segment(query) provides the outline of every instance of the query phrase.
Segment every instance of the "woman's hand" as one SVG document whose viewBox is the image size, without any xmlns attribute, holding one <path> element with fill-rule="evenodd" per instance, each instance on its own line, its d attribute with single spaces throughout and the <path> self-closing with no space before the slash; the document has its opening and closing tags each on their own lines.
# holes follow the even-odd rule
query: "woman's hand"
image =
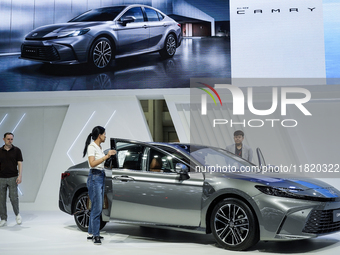
<svg viewBox="0 0 340 255">
<path fill-rule="evenodd" d="M 88 157 L 89 163 L 91 167 L 95 167 L 102 163 L 113 155 L 115 155 L 117 153 L 116 150 L 109 150 L 107 154 L 103 157 L 97 160 L 96 161 L 94 156 L 90 156 Z"/>
<path fill-rule="evenodd" d="M 115 150 L 109 150 L 107 155 L 109 155 L 108 159 L 110 156 L 116 155 L 117 151 Z"/>
</svg>

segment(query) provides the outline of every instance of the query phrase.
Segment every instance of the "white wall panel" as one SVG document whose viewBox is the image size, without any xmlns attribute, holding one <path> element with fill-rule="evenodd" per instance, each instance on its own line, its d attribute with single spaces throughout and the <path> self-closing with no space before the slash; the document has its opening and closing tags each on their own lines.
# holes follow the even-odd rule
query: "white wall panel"
<svg viewBox="0 0 340 255">
<path fill-rule="evenodd" d="M 67 110 L 67 106 L 58 106 L 54 107 L 0 107 L 0 134 L 2 139 L 5 132 L 14 132 L 14 145 L 19 147 L 22 151 L 24 161 L 23 162 L 23 182 L 19 186 L 23 194 L 20 198 L 20 202 L 34 202 L 38 193 L 41 184 L 50 158 Z M 49 194 L 54 191 L 47 190 L 48 195 Z M 3 143 L 1 139 L 1 147 Z"/>
<path fill-rule="evenodd" d="M 339 129 L 340 123 L 339 113 L 340 105 L 340 98 L 336 99 L 328 100 L 319 99 L 313 100 L 308 104 L 308 110 L 313 114 L 308 118 L 301 118 L 299 110 L 294 108 L 290 109 L 289 113 L 297 119 L 300 119 L 299 124 L 291 135 L 297 138 L 298 143 L 294 143 L 295 151 L 299 156 L 300 162 L 302 164 L 331 164 L 340 163 L 339 156 L 339 152 L 336 148 L 340 143 Z"/>
<path fill-rule="evenodd" d="M 152 139 L 148 130 L 146 122 L 141 107 L 137 98 L 133 96 L 129 97 L 113 97 L 112 98 L 98 101 L 89 99 L 85 102 L 77 103 L 71 103 L 67 113 L 51 158 L 49 162 L 48 169 L 42 185 L 36 202 L 36 206 L 45 207 L 55 209 L 56 205 L 55 203 L 58 199 L 58 192 L 54 192 L 50 195 L 42 191 L 50 189 L 58 190 L 60 183 L 60 174 L 75 163 L 80 163 L 86 160 L 82 155 L 86 138 L 94 126 L 100 125 L 104 126 L 108 122 L 106 127 L 107 139 L 102 148 L 109 148 L 109 138 L 114 137 L 127 138 L 146 141 L 150 141 Z M 115 113 L 111 120 L 109 119 L 114 111 Z M 93 117 L 89 120 L 91 114 L 94 113 Z M 69 155 L 66 152 L 71 148 Z M 89 121 L 86 126 L 83 126 Z M 49 200 L 52 202 L 47 202 Z"/>
<path fill-rule="evenodd" d="M 256 1 L 248 0 L 230 0 L 230 6 L 231 46 L 232 78 L 325 78 L 325 61 L 324 38 L 322 0 L 299 1 L 291 0 L 260 0 Z M 233 80 L 233 84 L 236 84 L 237 80 Z"/>
<path fill-rule="evenodd" d="M 182 96 L 174 95 L 164 95 L 164 98 L 166 102 L 174 125 L 176 130 L 176 132 L 180 142 L 187 143 L 191 142 L 190 141 L 190 106 L 189 102 L 190 102 L 189 90 L 183 90 L 188 92 L 186 94 L 185 92 Z"/>
</svg>

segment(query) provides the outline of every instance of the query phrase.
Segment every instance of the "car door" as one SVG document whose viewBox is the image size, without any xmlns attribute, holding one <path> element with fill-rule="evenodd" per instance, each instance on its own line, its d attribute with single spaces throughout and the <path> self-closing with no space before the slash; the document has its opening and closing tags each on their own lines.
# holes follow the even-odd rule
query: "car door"
<svg viewBox="0 0 340 255">
<path fill-rule="evenodd" d="M 150 8 L 144 7 L 144 11 L 145 11 L 148 22 L 149 29 L 150 33 L 149 46 L 147 47 L 151 48 L 156 46 L 159 44 L 163 37 L 167 36 L 168 28 L 169 24 L 165 21 L 163 15 L 155 10 Z M 160 45 L 162 49 L 164 44 Z"/>
<path fill-rule="evenodd" d="M 144 50 L 148 47 L 149 35 L 149 28 L 147 23 L 144 19 L 144 16 L 141 7 L 134 7 L 127 10 L 118 20 L 116 31 L 117 29 L 118 40 L 117 55 L 133 55 L 133 54 Z M 126 22 L 123 20 L 131 19 L 132 16 L 133 21 Z"/>
<path fill-rule="evenodd" d="M 203 175 L 200 173 L 190 173 L 190 177 L 180 175 L 174 171 L 174 166 L 178 160 L 171 155 L 150 145 L 124 141 L 115 140 L 117 151 L 117 166 L 112 169 L 112 183 L 113 195 L 111 211 L 111 218 L 118 220 L 149 223 L 153 224 L 191 226 L 199 226 L 201 213 L 201 204 L 203 185 Z"/>
</svg>

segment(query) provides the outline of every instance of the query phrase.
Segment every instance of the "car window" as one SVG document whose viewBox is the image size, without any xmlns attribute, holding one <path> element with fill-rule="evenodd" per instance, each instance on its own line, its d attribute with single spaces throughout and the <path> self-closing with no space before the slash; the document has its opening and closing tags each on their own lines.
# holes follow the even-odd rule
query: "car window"
<svg viewBox="0 0 340 255">
<path fill-rule="evenodd" d="M 124 169 L 135 170 L 142 170 L 142 164 L 143 146 L 137 144 L 133 144 L 118 142 L 117 145 L 117 152 L 118 168 Z"/>
<path fill-rule="evenodd" d="M 148 8 L 145 8 L 145 10 L 148 21 L 159 21 L 159 17 L 156 11 L 152 9 Z"/>
<path fill-rule="evenodd" d="M 111 7 L 95 9 L 86 12 L 76 17 L 69 21 L 70 22 L 79 22 L 98 21 L 110 21 L 114 20 L 117 16 L 125 7 L 123 6 L 119 6 L 115 7 Z"/>
<path fill-rule="evenodd" d="M 185 156 L 174 149 L 169 147 L 163 146 L 159 146 L 159 148 L 165 151 L 174 156 L 173 162 L 174 161 L 176 161 L 176 163 L 181 163 L 187 165 L 189 167 L 191 164 L 192 163 L 189 158 L 185 157 Z"/>
<path fill-rule="evenodd" d="M 190 151 L 190 155 L 193 157 L 198 161 L 204 166 L 211 166 L 223 168 L 230 168 L 238 170 L 242 166 L 252 166 L 252 164 L 237 156 L 233 154 L 229 153 L 222 149 L 214 148 L 207 147 L 191 146 Z"/>
<path fill-rule="evenodd" d="M 164 15 L 160 14 L 162 13 L 157 12 L 158 16 L 160 21 L 164 19 Z"/>
<path fill-rule="evenodd" d="M 148 153 L 148 166 L 147 170 L 151 172 L 169 172 L 167 173 L 175 172 L 175 169 L 176 163 L 181 163 L 180 161 L 173 156 L 154 149 L 153 148 L 149 148 Z"/>
<path fill-rule="evenodd" d="M 144 20 L 143 13 L 140 7 L 135 7 L 133 8 L 132 8 L 125 12 L 120 19 L 121 20 L 122 20 L 127 17 L 130 16 L 134 17 L 135 18 L 135 22 L 143 22 Z"/>
</svg>

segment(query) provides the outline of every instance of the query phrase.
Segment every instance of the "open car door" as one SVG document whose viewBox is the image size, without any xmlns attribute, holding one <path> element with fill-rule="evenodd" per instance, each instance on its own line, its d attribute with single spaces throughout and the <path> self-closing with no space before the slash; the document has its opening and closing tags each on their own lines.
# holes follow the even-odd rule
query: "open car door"
<svg viewBox="0 0 340 255">
<path fill-rule="evenodd" d="M 120 221 L 139 222 L 168 225 L 198 227 L 201 219 L 201 206 L 203 191 L 204 177 L 202 173 L 189 172 L 190 165 L 182 160 L 181 164 L 178 157 L 152 144 L 122 139 L 117 139 L 111 138 L 111 149 L 117 149 L 117 155 L 113 163 L 112 174 L 112 196 L 111 219 Z M 178 165 L 187 169 L 185 174 L 181 174 L 180 170 L 176 169 Z"/>
</svg>

